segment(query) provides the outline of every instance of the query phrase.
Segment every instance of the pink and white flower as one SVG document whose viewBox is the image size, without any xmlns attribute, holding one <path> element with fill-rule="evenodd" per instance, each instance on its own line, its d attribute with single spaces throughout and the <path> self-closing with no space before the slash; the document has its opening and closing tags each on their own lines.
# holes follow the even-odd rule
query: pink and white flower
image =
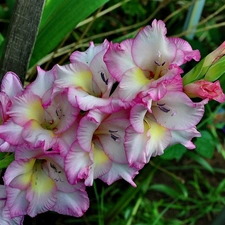
<svg viewBox="0 0 225 225">
<path fill-rule="evenodd" d="M 11 101 L 12 103 L 7 113 L 10 119 L 0 127 L 0 136 L 12 145 L 21 145 L 26 143 L 34 147 L 40 147 L 45 151 L 51 148 L 56 151 L 61 140 L 61 134 L 67 130 L 74 122 L 80 111 L 79 109 L 72 106 L 67 99 L 67 90 L 57 93 L 52 97 L 50 94 L 52 90 L 54 78 L 52 71 L 45 72 L 39 68 L 37 79 L 27 87 L 23 94 L 14 97 Z"/>
<path fill-rule="evenodd" d="M 85 191 L 85 187 L 81 182 L 74 185 L 69 184 L 63 169 L 64 167 L 64 159 L 59 155 L 50 153 L 45 155 L 41 149 L 23 149 L 25 148 L 16 150 L 15 160 L 8 167 L 4 176 L 4 180 L 6 187 L 7 196 L 6 205 L 9 209 L 11 218 L 12 217 L 27 215 L 33 217 L 40 213 L 48 211 L 48 210 L 55 211 L 62 214 L 78 217 L 82 216 L 89 206 L 89 202 L 88 197 Z"/>
<path fill-rule="evenodd" d="M 0 99 L 0 122 L 1 126 L 6 123 L 10 118 L 11 117 L 7 114 L 12 104 L 12 100 L 11 99 L 16 96 L 21 96 L 24 91 L 24 90 L 18 76 L 14 73 L 13 72 L 9 72 L 7 73 L 6 73 L 2 80 L 1 86 Z M 15 146 L 12 145 L 3 139 L 0 139 L 0 151 L 5 152 L 14 152 L 15 150 Z"/>
<path fill-rule="evenodd" d="M 204 106 L 207 102 L 207 100 L 199 103 L 194 103 L 182 92 L 169 91 L 158 101 L 153 101 L 149 99 L 150 103 L 145 100 L 145 102 L 136 104 L 132 109 L 130 119 L 132 125 L 126 129 L 125 142 L 125 148 L 128 161 L 130 166 L 133 166 L 138 168 L 142 168 L 144 164 L 148 163 L 151 157 L 163 154 L 166 147 L 167 147 L 173 144 L 180 143 L 191 150 L 195 147 L 191 140 L 194 137 L 199 137 L 200 133 L 196 131 L 196 126 L 202 117 L 204 112 Z"/>
<path fill-rule="evenodd" d="M 109 71 L 112 75 L 119 83 L 119 88 L 120 98 L 126 101 L 130 101 L 134 99 L 139 92 L 148 90 L 149 86 L 153 80 L 155 80 L 167 74 L 175 66 L 179 66 L 191 60 L 192 58 L 198 61 L 201 58 L 198 50 L 193 51 L 189 43 L 179 38 L 167 38 L 166 35 L 167 31 L 163 21 L 154 20 L 151 26 L 147 26 L 141 30 L 139 32 L 135 38 L 126 40 L 119 44 L 118 43 L 114 44 L 111 43 L 104 57 L 105 62 Z M 176 72 L 181 73 L 181 70 Z"/>
<path fill-rule="evenodd" d="M 98 110 L 91 110 L 86 116 L 81 119 L 77 132 L 77 141 L 72 146 L 65 160 L 65 169 L 70 183 L 75 183 L 80 180 L 84 179 L 85 185 L 89 186 L 93 184 L 93 180 L 97 178 L 101 179 L 109 184 L 113 183 L 116 180 L 123 178 L 134 186 L 136 185 L 132 180 L 138 171 L 134 168 L 128 166 L 124 148 L 124 143 L 125 129 L 129 126 L 128 113 L 124 110 L 111 114 L 104 114 Z"/>
<path fill-rule="evenodd" d="M 118 108 L 117 103 L 113 98 L 110 98 L 112 87 L 115 81 L 108 71 L 108 70 L 103 60 L 103 57 L 108 47 L 108 42 L 106 39 L 102 45 L 95 46 L 93 42 L 90 43 L 90 47 L 84 52 L 77 51 L 72 54 L 70 58 L 72 63 L 62 66 L 57 65 L 55 68 L 57 78 L 55 81 L 56 88 L 68 88 L 68 99 L 72 105 L 77 107 L 78 105 L 81 110 L 85 111 L 98 108 L 109 113 Z"/>
</svg>

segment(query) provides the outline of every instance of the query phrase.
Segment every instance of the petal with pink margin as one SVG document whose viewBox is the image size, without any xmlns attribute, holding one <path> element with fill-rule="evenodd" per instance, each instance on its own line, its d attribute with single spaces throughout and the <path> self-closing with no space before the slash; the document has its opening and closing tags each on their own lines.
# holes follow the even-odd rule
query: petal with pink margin
<svg viewBox="0 0 225 225">
<path fill-rule="evenodd" d="M 193 50 L 190 44 L 186 41 L 180 38 L 168 38 L 170 42 L 174 43 L 176 46 L 178 52 L 174 60 L 173 61 L 174 64 L 178 65 L 178 66 L 183 64 L 193 59 L 196 61 L 199 61 L 201 56 L 199 50 Z"/>
<path fill-rule="evenodd" d="M 167 30 L 164 22 L 160 20 L 158 22 L 156 19 L 152 22 L 152 26 L 147 26 L 140 31 L 134 39 L 132 47 L 132 56 L 137 66 L 146 71 L 150 71 L 154 72 L 158 66 L 155 62 L 162 64 L 164 64 L 164 67 L 169 67 L 176 55 L 176 47 L 174 43 L 170 42 L 166 36 Z"/>
<path fill-rule="evenodd" d="M 132 126 L 131 126 L 126 129 L 124 147 L 125 145 L 125 150 L 129 166 L 134 167 L 138 169 L 141 169 L 147 162 L 147 149 L 149 138 L 147 135 L 147 132 L 146 127 L 145 130 L 146 132 L 141 133 L 137 133 Z"/>
<path fill-rule="evenodd" d="M 62 191 L 57 191 L 56 197 L 57 195 L 57 201 L 53 208 L 51 209 L 61 214 L 68 215 L 76 217 L 80 217 L 86 212 L 89 207 L 89 200 L 86 192 L 82 190 L 79 190 L 75 189 L 74 192 L 70 193 L 60 192 Z"/>
<path fill-rule="evenodd" d="M 204 105 L 209 101 L 207 100 L 203 101 L 199 103 L 195 103 L 191 101 L 191 100 L 187 95 L 182 92 L 168 92 L 161 100 L 155 103 L 152 107 L 152 112 L 155 119 L 159 124 L 171 130 L 184 130 L 189 129 L 196 125 L 201 119 L 203 115 L 204 111 Z"/>
<path fill-rule="evenodd" d="M 89 153 L 80 148 L 79 144 L 76 142 L 74 142 L 65 158 L 65 170 L 68 180 L 71 184 L 75 184 L 79 181 L 85 179 L 89 176 L 89 171 L 90 167 L 93 163 L 93 162 L 90 158 Z"/>
<path fill-rule="evenodd" d="M 9 120 L 2 125 L 0 125 L 0 138 L 4 139 L 6 141 L 10 144 L 14 146 L 18 145 L 22 145 L 24 142 L 24 138 L 23 140 L 22 135 L 23 127 L 19 125 L 10 120 Z"/>
<path fill-rule="evenodd" d="M 136 168 L 132 167 L 130 167 L 126 164 L 121 164 L 113 162 L 112 165 L 111 170 L 110 168 L 109 172 L 104 175 L 100 177 L 99 178 L 105 182 L 109 185 L 110 185 L 117 180 L 122 179 L 126 180 L 129 183 L 134 187 L 136 187 L 136 185 L 133 180 L 134 177 L 138 174 L 138 170 Z"/>
<path fill-rule="evenodd" d="M 99 111 L 97 110 L 90 110 L 88 114 L 81 119 L 78 127 L 77 134 L 77 139 L 79 144 L 85 151 L 90 152 L 92 148 L 92 141 L 93 135 L 95 131 L 98 127 L 104 118 L 105 115 Z"/>
<path fill-rule="evenodd" d="M 27 214 L 27 210 L 29 203 L 27 199 L 26 198 L 26 192 L 25 190 L 21 190 L 16 188 L 12 188 L 8 186 L 6 186 L 7 198 L 6 202 L 6 206 L 7 206 L 10 212 L 10 216 L 13 217 L 26 215 Z"/>
<path fill-rule="evenodd" d="M 147 133 L 148 137 L 149 135 L 149 140 L 148 145 L 146 149 L 146 153 L 147 163 L 153 155 L 153 157 L 163 154 L 166 147 L 170 144 L 172 137 L 170 130 L 164 127 L 159 124 L 153 119 L 151 114 L 147 113 L 145 118 L 147 129 L 146 127 Z"/>
<path fill-rule="evenodd" d="M 23 190 L 27 189 L 30 183 L 31 178 L 33 173 L 33 167 L 35 163 L 35 159 L 32 159 L 28 160 L 14 160 L 8 167 L 5 173 L 4 178 L 4 183 L 9 186 L 13 188 L 19 188 L 17 189 Z"/>
<path fill-rule="evenodd" d="M 33 173 L 30 185 L 26 192 L 26 197 L 29 202 L 29 205 L 27 210 L 27 214 L 32 217 L 36 216 L 37 214 L 45 212 L 52 209 L 56 202 L 56 187 L 55 183 L 46 173 L 47 169 L 45 168 L 46 166 L 44 162 L 37 160 L 34 167 L 34 173 Z"/>
<path fill-rule="evenodd" d="M 31 146 L 36 148 L 39 147 L 46 151 L 51 148 L 56 144 L 57 140 L 57 138 L 51 130 L 44 129 L 38 122 L 34 120 L 30 120 L 24 127 L 24 129 L 22 133 L 22 135 L 25 141 L 29 143 Z"/>
<path fill-rule="evenodd" d="M 7 94 L 10 97 L 18 96 L 22 94 L 24 90 L 21 82 L 19 78 L 15 73 L 11 72 L 7 72 L 3 78 L 2 80 L 1 87 L 1 92 L 3 92 Z"/>
<path fill-rule="evenodd" d="M 44 96 L 45 92 L 51 88 L 52 88 L 55 78 L 55 76 L 53 71 L 54 67 L 52 70 L 46 71 L 45 71 L 38 66 L 37 69 L 38 74 L 37 75 L 36 79 L 26 87 L 25 92 L 31 92 L 36 95 L 37 95 L 41 98 Z"/>
<path fill-rule="evenodd" d="M 84 64 L 80 62 L 75 62 L 75 63 L 62 66 L 56 65 L 55 67 L 56 77 L 57 77 L 55 81 L 56 86 L 60 86 L 62 88 L 66 88 L 71 87 L 76 88 L 80 88 L 84 90 L 86 92 L 92 93 L 92 74 L 89 68 Z"/>
<path fill-rule="evenodd" d="M 128 70 L 136 66 L 134 62 L 133 61 L 131 53 L 131 48 L 133 43 L 133 39 L 128 39 L 120 43 L 113 43 L 111 42 L 107 51 L 103 58 L 110 73 L 118 82 L 120 82 L 123 74 Z"/>
<path fill-rule="evenodd" d="M 91 62 L 95 56 L 95 55 L 104 50 L 108 48 L 109 42 L 105 39 L 103 43 L 99 45 L 95 46 L 94 43 L 95 42 L 90 42 L 89 47 L 85 52 L 76 51 L 71 54 L 70 57 L 70 62 L 73 63 L 77 62 L 81 62 L 89 66 Z"/>
<path fill-rule="evenodd" d="M 179 143 L 183 145 L 187 148 L 190 149 L 194 149 L 195 147 L 195 146 L 191 140 L 191 139 L 195 137 L 199 137 L 202 135 L 196 129 L 196 127 L 192 127 L 192 128 L 185 130 L 171 130 L 172 138 L 172 140 L 170 144 L 171 145 Z"/>
<path fill-rule="evenodd" d="M 24 126 L 29 120 L 33 119 L 39 122 L 40 123 L 42 123 L 44 119 L 44 110 L 42 106 L 41 98 L 39 96 L 35 95 L 31 92 L 28 92 L 19 97 L 14 98 L 13 101 L 12 106 L 9 111 L 9 116 L 11 116 L 13 121 L 19 125 Z"/>
<path fill-rule="evenodd" d="M 136 67 L 134 67 L 124 73 L 120 83 L 119 84 L 119 88 L 118 93 L 119 91 L 119 96 L 122 100 L 126 101 L 130 101 L 134 99 L 141 91 L 147 90 L 150 80 L 148 79 L 147 78 L 144 73 L 140 68 Z"/>
</svg>

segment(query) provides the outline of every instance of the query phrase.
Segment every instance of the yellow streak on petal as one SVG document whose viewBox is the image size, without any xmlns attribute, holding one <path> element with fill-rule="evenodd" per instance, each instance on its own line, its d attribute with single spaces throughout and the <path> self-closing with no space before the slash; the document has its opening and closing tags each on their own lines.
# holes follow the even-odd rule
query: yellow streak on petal
<svg viewBox="0 0 225 225">
<path fill-rule="evenodd" d="M 105 164 L 110 161 L 110 160 L 107 155 L 106 155 L 102 149 L 97 146 L 93 144 L 92 146 L 94 158 L 94 164 L 97 165 L 101 165 Z"/>
<path fill-rule="evenodd" d="M 34 159 L 32 159 L 30 160 L 24 164 L 24 169 L 25 173 L 21 175 L 20 176 L 20 180 L 22 184 L 28 185 L 31 180 L 33 172 L 33 167 L 36 160 Z"/>
<path fill-rule="evenodd" d="M 150 125 L 150 130 L 149 130 L 151 137 L 151 138 L 153 141 L 157 141 L 163 138 L 164 135 L 167 130 L 166 128 L 162 126 L 155 122 L 148 120 L 148 124 Z"/>
<path fill-rule="evenodd" d="M 38 196 L 46 194 L 52 191 L 55 186 L 55 182 L 48 176 L 45 173 L 42 168 L 42 162 L 40 161 L 35 164 L 35 170 L 32 177 L 31 183 L 31 187 L 32 189 Z"/>
<path fill-rule="evenodd" d="M 44 110 L 43 108 L 40 100 L 36 100 L 38 101 L 35 101 L 29 104 L 29 108 L 27 108 L 26 113 L 27 116 L 29 120 L 33 119 L 39 121 L 37 122 L 42 122 L 44 118 Z"/>
<path fill-rule="evenodd" d="M 79 73 L 78 74 L 77 72 L 75 76 L 73 76 L 72 81 L 76 86 L 80 87 L 85 91 L 89 93 L 92 93 L 93 92 L 92 83 L 93 82 L 92 79 L 92 73 L 89 71 L 84 71 Z"/>
<path fill-rule="evenodd" d="M 144 73 L 140 68 L 135 68 L 133 71 L 133 77 L 134 81 L 138 83 L 140 86 L 145 85 L 149 83 L 149 78 L 148 80 Z"/>
</svg>

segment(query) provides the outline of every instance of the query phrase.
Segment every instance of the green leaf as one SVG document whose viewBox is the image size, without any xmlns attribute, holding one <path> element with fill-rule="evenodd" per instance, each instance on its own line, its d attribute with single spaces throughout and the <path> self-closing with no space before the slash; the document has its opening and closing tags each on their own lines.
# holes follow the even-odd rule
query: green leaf
<svg viewBox="0 0 225 225">
<path fill-rule="evenodd" d="M 216 144 L 213 138 L 209 132 L 207 131 L 201 131 L 201 135 L 203 135 L 197 139 L 195 143 L 196 145 L 196 152 L 200 154 L 202 156 L 206 158 L 212 158 L 212 156 L 213 156 Z"/>
<path fill-rule="evenodd" d="M 3 44 L 4 40 L 4 38 L 2 34 L 0 32 L 0 46 Z"/>
<path fill-rule="evenodd" d="M 11 16 L 13 9 L 14 5 L 16 0 L 6 0 L 6 2 Z"/>
<path fill-rule="evenodd" d="M 32 57 L 30 62 L 30 66 L 34 65 L 43 57 L 49 53 L 55 48 L 56 48 L 66 35 L 74 29 L 76 25 L 87 17 L 97 9 L 109 0 L 100 0 L 96 1 L 90 0 L 47 0 L 43 13 L 42 19 L 39 31 L 34 49 Z"/>
<path fill-rule="evenodd" d="M 223 179 L 216 189 L 214 193 L 215 196 L 217 196 L 221 194 L 221 193 L 225 191 L 225 179 Z"/>
<path fill-rule="evenodd" d="M 206 74 L 204 79 L 210 81 L 214 81 L 218 79 L 223 75 L 225 74 L 225 57 L 220 58 L 215 64 L 214 64 L 210 67 Z"/>
<path fill-rule="evenodd" d="M 212 173 L 214 173 L 214 169 L 213 168 L 203 157 L 199 155 L 194 152 L 190 151 L 187 151 L 186 154 L 187 155 L 193 160 L 199 164 L 205 169 Z"/>
<path fill-rule="evenodd" d="M 1 158 L 0 161 L 0 169 L 2 169 L 7 168 L 10 163 L 14 160 L 14 154 L 7 155 L 9 154 L 7 153 L 6 153 L 4 158 Z"/>
<path fill-rule="evenodd" d="M 162 158 L 166 160 L 170 160 L 175 159 L 178 161 L 180 160 L 186 151 L 186 148 L 180 144 L 176 144 L 176 145 L 171 146 L 166 149 L 163 155 L 159 156 Z"/>
<path fill-rule="evenodd" d="M 183 197 L 183 195 L 172 188 L 166 185 L 162 184 L 154 184 L 150 186 L 149 189 L 150 190 L 158 191 L 163 193 L 173 198 L 176 198 Z"/>
</svg>

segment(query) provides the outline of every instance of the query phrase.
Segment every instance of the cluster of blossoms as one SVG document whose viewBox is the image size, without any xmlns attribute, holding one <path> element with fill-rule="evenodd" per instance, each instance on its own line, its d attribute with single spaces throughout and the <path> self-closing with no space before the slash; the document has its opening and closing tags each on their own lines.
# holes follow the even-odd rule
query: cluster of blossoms
<svg viewBox="0 0 225 225">
<path fill-rule="evenodd" d="M 63 66 L 56 65 L 49 71 L 45 71 L 38 67 L 38 77 L 24 89 L 15 73 L 8 72 L 2 80 L 0 96 L 1 121 L 0 130 L 0 151 L 5 152 L 13 152 L 15 156 L 14 160 L 7 168 L 3 177 L 4 185 L 0 186 L 0 218 L 1 224 L 22 224 L 24 215 L 35 216 L 48 210 L 71 216 L 80 217 L 89 208 L 89 200 L 84 187 L 93 185 L 94 179 L 98 178 L 110 185 L 118 179 L 124 179 L 135 187 L 134 178 L 152 156 L 161 155 L 168 146 L 179 143 L 190 149 L 196 148 L 191 139 L 200 136 L 196 126 L 203 116 L 205 103 L 211 98 L 223 103 L 225 97 L 218 82 L 213 83 L 202 80 L 188 85 L 184 88 L 181 75 L 183 71 L 180 66 L 193 59 L 197 61 L 201 58 L 198 50 L 193 50 L 187 42 L 179 38 L 167 38 L 165 24 L 161 21 L 154 20 L 152 26 L 148 26 L 139 31 L 135 38 L 126 40 L 121 43 L 110 43 L 106 40 L 100 45 L 96 46 L 91 42 L 89 48 L 84 52 L 75 51 L 70 57 L 70 63 Z M 203 98 L 198 102 L 193 102 L 188 95 Z"/>
</svg>

